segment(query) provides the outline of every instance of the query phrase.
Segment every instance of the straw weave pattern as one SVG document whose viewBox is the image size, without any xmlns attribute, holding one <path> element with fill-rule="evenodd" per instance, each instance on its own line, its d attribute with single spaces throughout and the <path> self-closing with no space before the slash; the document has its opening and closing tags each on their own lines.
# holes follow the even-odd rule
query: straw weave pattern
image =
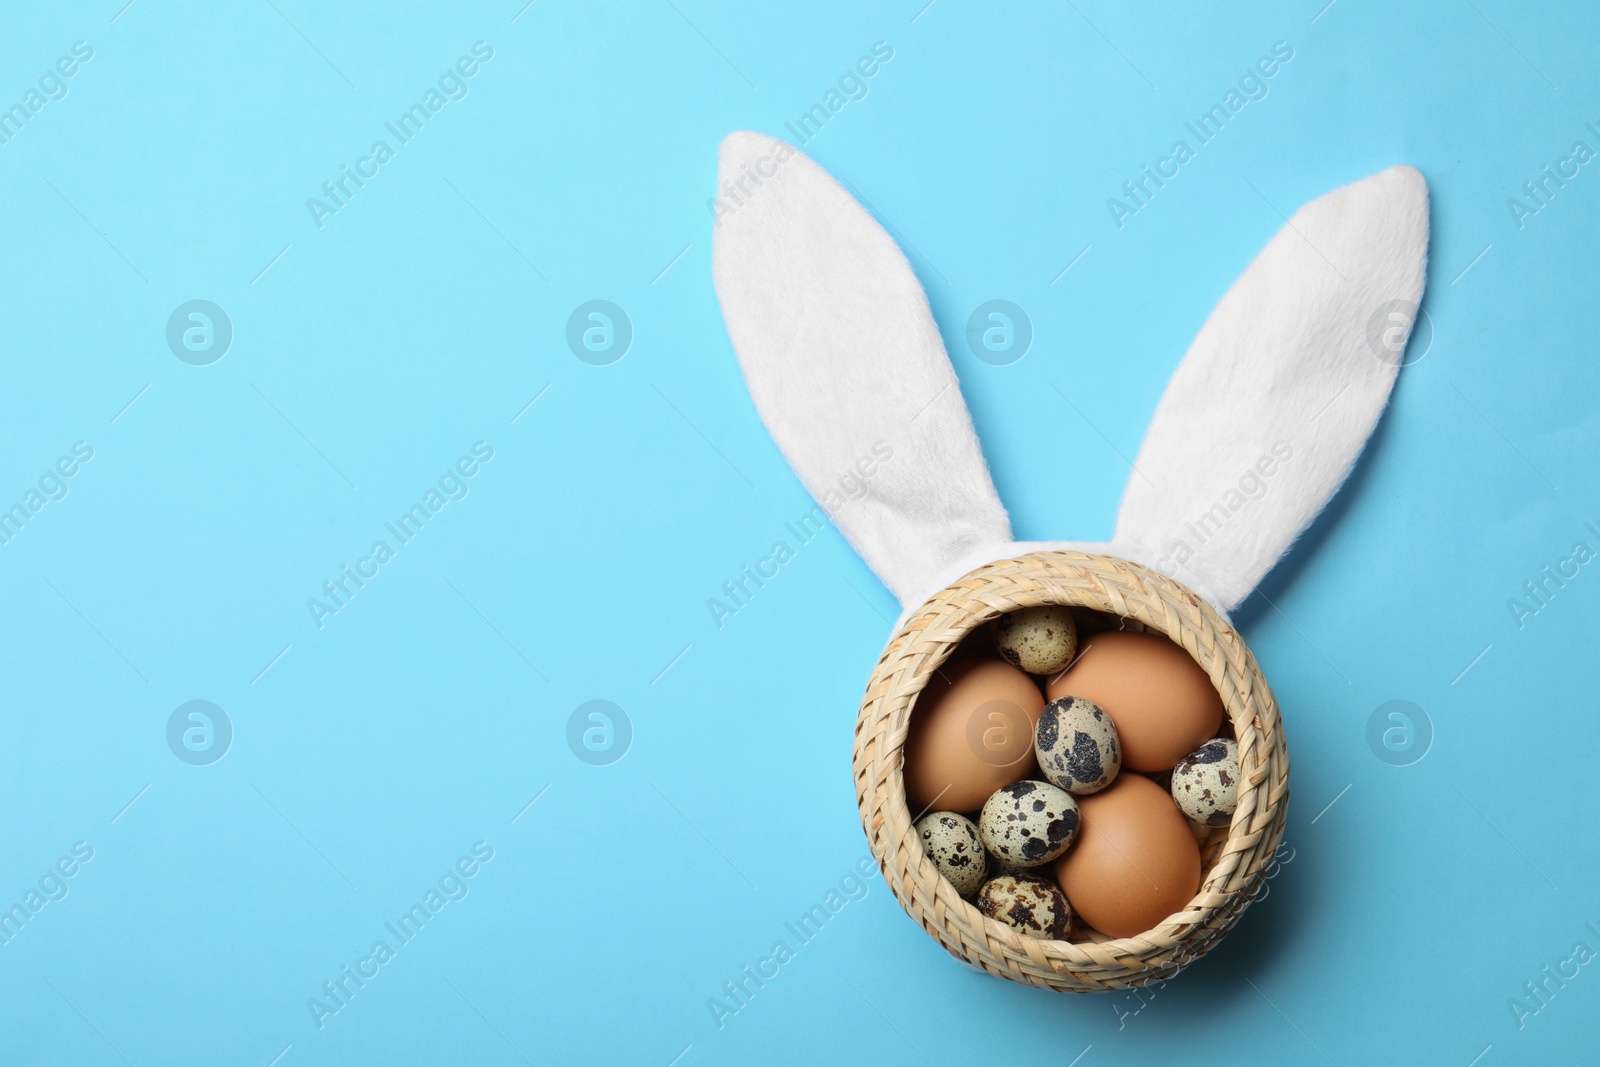
<svg viewBox="0 0 1600 1067">
<path fill-rule="evenodd" d="M 1289 761 L 1275 699 L 1247 646 L 1215 610 L 1182 585 L 1140 565 L 1110 556 L 1065 551 L 1034 553 L 981 566 L 928 600 L 894 635 L 869 681 L 858 718 L 853 760 L 858 805 L 869 844 L 886 881 L 906 912 L 954 956 L 991 974 L 1030 985 L 1070 992 L 1117 990 L 1167 979 L 1213 946 L 1232 927 L 1259 888 L 1281 838 L 1287 809 Z M 913 703 L 930 676 L 972 630 L 1003 613 L 1044 604 L 1070 605 L 1122 616 L 1183 646 L 1203 669 L 1220 693 L 1238 745 L 1241 776 L 1237 807 L 1231 826 L 1216 828 L 1202 845 L 1203 877 L 1199 891 L 1186 907 L 1152 930 L 1131 938 L 1102 939 L 1076 926 L 1069 941 L 1035 940 L 983 914 L 956 893 L 923 853 L 905 797 L 901 755 Z"/>
</svg>

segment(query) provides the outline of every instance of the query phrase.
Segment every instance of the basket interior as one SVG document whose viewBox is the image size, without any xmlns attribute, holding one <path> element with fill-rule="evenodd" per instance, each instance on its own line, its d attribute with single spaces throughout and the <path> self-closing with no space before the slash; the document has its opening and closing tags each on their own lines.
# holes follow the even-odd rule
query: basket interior
<svg viewBox="0 0 1600 1067">
<path fill-rule="evenodd" d="M 1139 621 L 1075 605 L 1061 605 L 1075 608 L 1080 641 L 1095 633 L 1120 630 L 1144 633 L 1161 632 Z M 935 674 L 946 662 L 964 655 L 993 657 L 993 646 L 988 634 L 988 623 L 1003 613 L 998 612 L 977 620 L 963 638 L 951 646 L 947 654 L 934 669 Z M 1206 881 L 1221 855 L 1231 831 L 1231 823 L 1227 825 L 1207 827 L 1199 838 L 1202 870 L 1201 885 L 1203 891 Z M 1067 942 L 1102 944 L 1113 939 L 1076 919 Z M 1239 741 L 1238 730 L 1234 723 L 1232 713 L 1225 705 L 1225 715 L 1218 735 Z M 1171 778 L 1167 776 L 1158 776 L 1158 785 L 1168 786 Z M 913 716 L 917 712 L 914 700 L 909 711 Z"/>
</svg>

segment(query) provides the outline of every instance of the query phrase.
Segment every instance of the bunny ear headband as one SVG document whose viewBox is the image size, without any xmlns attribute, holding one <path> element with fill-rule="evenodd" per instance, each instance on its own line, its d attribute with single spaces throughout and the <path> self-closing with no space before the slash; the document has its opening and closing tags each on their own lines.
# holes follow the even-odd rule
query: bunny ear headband
<svg viewBox="0 0 1600 1067">
<path fill-rule="evenodd" d="M 742 194 L 717 220 L 712 268 L 723 315 L 757 409 L 796 474 L 819 502 L 866 461 L 874 464 L 863 495 L 829 516 L 908 611 L 976 566 L 1040 549 L 1074 549 L 1121 556 L 1180 580 L 1225 614 L 1239 605 L 1342 484 L 1386 405 L 1423 290 L 1428 233 L 1426 184 L 1417 170 L 1399 165 L 1325 195 L 1300 208 L 1224 295 L 1195 338 L 1158 406 L 1127 483 L 1111 543 L 1015 543 L 922 287 L 894 241 L 838 183 L 795 147 L 754 133 L 740 131 L 722 143 L 718 188 Z"/>
</svg>

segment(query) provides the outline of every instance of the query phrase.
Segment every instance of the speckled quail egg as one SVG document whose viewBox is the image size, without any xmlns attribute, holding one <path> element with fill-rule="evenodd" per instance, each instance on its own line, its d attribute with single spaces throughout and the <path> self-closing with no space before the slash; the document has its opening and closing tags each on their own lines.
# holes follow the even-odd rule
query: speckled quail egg
<svg viewBox="0 0 1600 1067">
<path fill-rule="evenodd" d="M 1004 875 L 990 879 L 981 887 L 976 904 L 983 914 L 1006 924 L 1029 936 L 1041 939 L 1060 940 L 1066 937 L 1071 921 L 1071 910 L 1065 895 L 1056 884 L 1038 876 L 1024 875 Z"/>
<path fill-rule="evenodd" d="M 1220 826 L 1230 823 L 1237 804 L 1237 791 L 1240 774 L 1237 743 L 1233 739 L 1220 738 L 1210 741 L 1178 762 L 1172 773 L 1171 791 L 1176 804 L 1191 820 L 1210 826 Z"/>
<path fill-rule="evenodd" d="M 994 621 L 993 628 L 997 649 L 1002 657 L 1025 672 L 1033 674 L 1051 674 L 1067 666 L 1076 654 L 1078 642 L 1076 624 L 1071 608 L 1048 605 L 1022 609 L 1005 615 Z"/>
<path fill-rule="evenodd" d="M 1002 787 L 986 801 L 980 814 L 978 826 L 981 840 L 988 852 L 1011 866 L 1026 868 L 1040 866 L 1061 855 L 1074 842 L 1080 827 L 1080 817 L 1077 804 L 1069 794 L 1047 782 L 1026 780 Z"/>
<path fill-rule="evenodd" d="M 954 886 L 960 895 L 969 896 L 980 888 L 987 872 L 987 856 L 981 842 L 977 827 L 963 815 L 942 811 L 929 814 L 914 825 L 925 853 L 944 877 Z"/>
<path fill-rule="evenodd" d="M 1108 786 L 1121 769 L 1121 749 L 1115 725 L 1109 714 L 1093 702 L 1079 697 L 1065 696 L 1049 703 L 1042 712 L 1036 727 L 1035 751 L 1044 777 L 1056 786 L 1076 795 L 1092 794 Z"/>
</svg>

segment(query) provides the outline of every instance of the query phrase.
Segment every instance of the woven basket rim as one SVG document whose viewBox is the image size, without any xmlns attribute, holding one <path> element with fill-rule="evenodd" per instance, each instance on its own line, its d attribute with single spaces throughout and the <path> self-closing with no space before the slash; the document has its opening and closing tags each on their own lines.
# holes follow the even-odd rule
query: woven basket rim
<svg viewBox="0 0 1600 1067">
<path fill-rule="evenodd" d="M 1124 988 L 1169 976 L 1215 944 L 1247 906 L 1281 837 L 1287 803 L 1288 757 L 1275 700 L 1249 649 L 1231 625 L 1206 602 L 1177 581 L 1120 557 L 1070 550 L 1041 550 L 987 563 L 969 572 L 910 613 L 890 640 L 869 684 L 858 717 L 854 764 L 860 812 L 872 851 L 902 907 L 955 956 L 1002 977 L 1064 990 Z M 968 634 L 1004 612 L 1044 603 L 1062 603 L 1123 616 L 1173 640 L 1201 665 L 1218 689 L 1240 750 L 1241 778 L 1238 806 L 1225 835 L 1201 846 L 1211 856 L 1198 892 L 1181 911 L 1149 930 L 1131 937 L 1073 941 L 1037 940 L 983 914 L 940 875 L 922 853 L 904 793 L 902 751 L 911 712 L 925 684 Z"/>
</svg>

